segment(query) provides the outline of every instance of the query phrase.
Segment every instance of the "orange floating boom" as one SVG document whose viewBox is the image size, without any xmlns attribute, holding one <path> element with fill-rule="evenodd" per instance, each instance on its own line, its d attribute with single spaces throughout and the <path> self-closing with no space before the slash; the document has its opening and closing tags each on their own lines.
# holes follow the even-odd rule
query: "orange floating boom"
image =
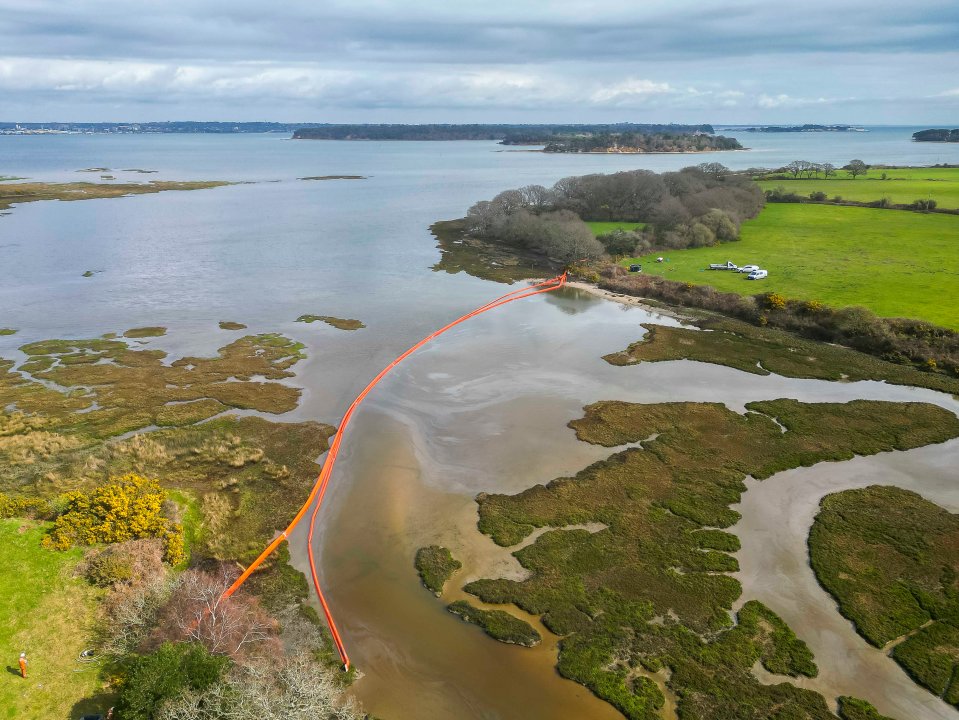
<svg viewBox="0 0 959 720">
<path fill-rule="evenodd" d="M 344 433 L 356 409 L 379 382 L 400 363 L 420 348 L 452 328 L 480 314 L 514 301 L 559 289 L 565 285 L 567 276 L 564 271 L 563 275 L 510 292 L 453 321 L 422 339 L 399 356 L 381 371 L 364 389 L 348 407 L 332 440 L 324 463 L 307 499 L 285 530 L 276 537 L 224 593 L 223 598 L 231 596 L 289 535 L 302 519 L 311 505 L 315 504 L 311 519 L 307 542 L 308 557 L 313 582 L 335 645 L 346 670 L 350 669 L 350 661 L 347 652 L 319 583 L 314 556 L 312 542 L 316 521 L 338 454 Z"/>
</svg>

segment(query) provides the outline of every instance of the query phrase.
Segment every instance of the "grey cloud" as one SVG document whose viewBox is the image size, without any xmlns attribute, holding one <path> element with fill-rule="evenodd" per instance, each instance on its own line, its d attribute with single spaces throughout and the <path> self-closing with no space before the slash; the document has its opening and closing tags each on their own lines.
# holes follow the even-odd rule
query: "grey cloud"
<svg viewBox="0 0 959 720">
<path fill-rule="evenodd" d="M 815 0 L 786 5 L 760 0 L 687 0 L 510 2 L 498 0 L 476 3 L 400 0 L 292 0 L 267 6 L 260 0 L 72 0 L 0 0 L 0 97 L 5 115 L 15 108 L 59 108 L 64 119 L 71 109 L 100 104 L 117 112 L 167 107 L 205 117 L 278 111 L 313 117 L 318 109 L 352 122 L 366 110 L 408 117 L 423 109 L 469 118 L 494 112 L 551 120 L 571 119 L 571 112 L 603 119 L 623 110 L 652 119 L 707 121 L 718 119 L 757 121 L 787 113 L 825 122 L 821 113 L 860 109 L 871 100 L 888 109 L 910 97 L 917 123 L 923 113 L 940 117 L 959 106 L 955 77 L 959 68 L 959 4 L 953 1 Z M 916 92 L 917 77 L 925 92 Z"/>
<path fill-rule="evenodd" d="M 673 3 L 670 11 L 656 10 L 654 5 L 601 2 L 556 12 L 549 3 L 483 3 L 484 12 L 464 7 L 458 17 L 440 8 L 457 3 L 356 3 L 346 7 L 328 3 L 280 3 L 267 9 L 262 2 L 211 0 L 119 3 L 112 0 L 87 0 L 55 4 L 42 0 L 24 7 L 18 2 L 1 3 L 0 29 L 6 41 L 4 52 L 13 56 L 25 52 L 48 56 L 248 59 L 393 60 L 452 63 L 534 62 L 619 57 L 641 60 L 818 52 L 934 52 L 959 48 L 959 4 L 942 2 L 853 2 L 842 5 L 816 0 L 789 5 L 760 2 Z"/>
</svg>

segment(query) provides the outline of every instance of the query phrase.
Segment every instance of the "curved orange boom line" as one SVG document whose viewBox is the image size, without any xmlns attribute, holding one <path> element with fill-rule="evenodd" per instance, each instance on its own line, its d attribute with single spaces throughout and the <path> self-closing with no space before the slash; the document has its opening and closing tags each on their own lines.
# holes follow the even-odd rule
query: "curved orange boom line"
<svg viewBox="0 0 959 720">
<path fill-rule="evenodd" d="M 542 282 L 510 292 L 453 321 L 422 339 L 399 356 L 381 371 L 352 402 L 345 413 L 330 445 L 325 461 L 307 499 L 285 530 L 277 536 L 223 594 L 223 598 L 230 597 L 288 536 L 304 517 L 311 505 L 315 504 L 311 519 L 307 543 L 309 563 L 313 582 L 335 645 L 346 670 L 350 669 L 350 661 L 326 599 L 321 589 L 315 564 L 312 543 L 316 520 L 336 461 L 344 433 L 356 409 L 379 382 L 400 363 L 420 348 L 452 328 L 480 314 L 514 301 L 561 288 L 565 285 L 567 276 L 565 272 L 563 274 Z"/>
</svg>

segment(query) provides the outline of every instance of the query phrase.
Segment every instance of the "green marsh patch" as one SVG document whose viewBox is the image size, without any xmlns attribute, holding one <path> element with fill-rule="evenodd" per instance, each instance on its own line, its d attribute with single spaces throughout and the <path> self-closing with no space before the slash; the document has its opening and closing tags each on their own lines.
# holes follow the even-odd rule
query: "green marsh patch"
<svg viewBox="0 0 959 720">
<path fill-rule="evenodd" d="M 246 329 L 247 325 L 238 322 L 230 321 L 219 321 L 218 325 L 220 329 L 225 330 L 230 330 L 230 331 Z"/>
<path fill-rule="evenodd" d="M 323 322 L 338 329 L 350 331 L 361 329 L 366 327 L 363 322 L 355 319 L 345 319 L 332 316 L 305 314 L 298 317 L 296 322 L 301 322 L 309 324 L 315 322 Z"/>
<path fill-rule="evenodd" d="M 303 346 L 279 335 L 267 334 L 243 337 L 221 348 L 216 358 L 183 357 L 166 364 L 166 353 L 159 349 L 135 350 L 120 340 L 53 340 L 26 344 L 20 350 L 30 357 L 17 369 L 39 382 L 52 383 L 52 387 L 29 381 L 13 370 L 13 362 L 0 359 L 0 406 L 9 406 L 22 413 L 47 417 L 52 428 L 86 438 L 105 438 L 155 425 L 189 424 L 231 408 L 256 410 L 269 413 L 284 413 L 296 407 L 300 390 L 274 381 L 292 377 L 291 367 L 303 357 Z"/>
<path fill-rule="evenodd" d="M 949 299 L 959 296 L 959 216 L 825 205 L 776 203 L 767 205 L 759 216 L 742 224 L 740 241 L 711 247 L 672 251 L 657 251 L 641 257 L 625 260 L 622 264 L 641 263 L 645 274 L 659 275 L 671 280 L 711 286 L 726 292 L 748 295 L 761 292 L 776 292 L 793 299 L 818 301 L 834 307 L 861 305 L 884 317 L 905 317 L 923 319 L 948 328 L 959 329 L 959 305 Z M 703 270 L 713 263 L 725 263 L 728 259 L 739 265 L 756 264 L 770 272 L 767 279 L 750 282 L 743 273 Z M 666 256 L 670 262 L 655 263 L 657 256 Z"/>
<path fill-rule="evenodd" d="M 123 336 L 127 338 L 138 338 L 159 337 L 165 335 L 167 331 L 166 327 L 156 326 L 147 326 L 149 327 L 132 328 L 123 333 Z"/>
<path fill-rule="evenodd" d="M 839 715 L 842 720 L 892 720 L 894 719 L 880 714 L 876 708 L 869 702 L 856 698 L 848 696 L 841 696 L 838 698 L 839 710 Z"/>
<path fill-rule="evenodd" d="M 6 210 L 16 204 L 46 200 L 55 200 L 70 201 L 91 199 L 116 198 L 130 195 L 149 194 L 167 191 L 183 191 L 213 188 L 232 184 L 224 181 L 151 181 L 147 183 L 89 183 L 85 182 L 67 183 L 26 182 L 4 183 L 0 188 L 0 211 Z M 101 172 L 98 167 L 78 172 Z"/>
<path fill-rule="evenodd" d="M 820 583 L 833 595 L 843 615 L 851 620 L 860 634 L 878 648 L 899 639 L 891 654 L 914 680 L 953 705 L 959 705 L 959 517 L 909 491 L 893 487 L 873 486 L 837 493 L 824 498 L 809 537 L 810 561 Z"/>
<path fill-rule="evenodd" d="M 777 674 L 814 675 L 817 669 L 809 649 L 770 609 L 748 602 L 733 623 L 729 611 L 742 589 L 729 573 L 739 569 L 732 551 L 738 544 L 723 531 L 740 518 L 732 506 L 739 502 L 748 476 L 761 479 L 786 469 L 941 442 L 959 435 L 959 419 L 942 408 L 926 404 L 867 402 L 808 404 L 786 399 L 749 403 L 745 416 L 713 403 L 668 403 L 648 405 L 609 401 L 588 405 L 584 417 L 569 423 L 581 440 L 608 447 L 641 442 L 571 476 L 512 495 L 482 494 L 478 497 L 480 530 L 502 546 L 516 545 L 536 529 L 600 522 L 607 527 L 597 532 L 553 529 L 513 554 L 530 575 L 527 580 L 483 579 L 469 583 L 464 589 L 487 603 L 515 605 L 542 618 L 547 628 L 563 637 L 558 664 L 559 673 L 583 684 L 633 720 L 656 719 L 665 699 L 655 683 L 637 672 L 670 668 L 668 687 L 677 697 L 679 716 L 703 719 L 784 717 L 833 718 L 822 695 L 789 684 L 763 685 L 751 672 L 756 661 Z"/>
<path fill-rule="evenodd" d="M 431 545 L 418 550 L 415 556 L 414 564 L 424 585 L 436 595 L 441 596 L 445 584 L 453 574 L 462 567 L 462 563 L 455 559 L 447 548 L 435 545 Z"/>
<path fill-rule="evenodd" d="M 492 638 L 504 643 L 521 645 L 527 647 L 533 647 L 541 642 L 541 635 L 526 622 L 504 611 L 478 609 L 466 601 L 457 601 L 448 606 L 448 611 L 458 616 L 466 622 L 479 626 Z"/>
<path fill-rule="evenodd" d="M 308 181 L 346 180 L 363 180 L 368 178 L 366 176 L 358 175 L 326 175 L 322 176 L 309 176 L 298 178 L 299 180 Z"/>
</svg>

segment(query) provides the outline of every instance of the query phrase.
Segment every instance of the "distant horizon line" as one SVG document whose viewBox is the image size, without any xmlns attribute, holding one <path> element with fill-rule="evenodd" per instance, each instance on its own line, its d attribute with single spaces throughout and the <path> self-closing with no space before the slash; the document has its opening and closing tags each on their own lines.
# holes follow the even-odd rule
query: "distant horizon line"
<svg viewBox="0 0 959 720">
<path fill-rule="evenodd" d="M 234 125 L 267 125 L 313 127 L 344 126 L 421 126 L 425 125 L 446 126 L 537 126 L 638 125 L 667 125 L 686 126 L 709 125 L 726 128 L 745 127 L 787 127 L 809 125 L 888 128 L 903 127 L 953 127 L 958 123 L 870 123 L 807 121 L 769 122 L 727 122 L 625 121 L 537 121 L 515 122 L 508 121 L 486 122 L 445 122 L 435 121 L 413 122 L 368 122 L 306 122 L 271 120 L 211 120 L 181 119 L 177 120 L 98 120 L 94 121 L 62 120 L 29 121 L 25 120 L 0 120 L 0 126 L 19 125 L 140 125 L 188 123 Z"/>
</svg>

